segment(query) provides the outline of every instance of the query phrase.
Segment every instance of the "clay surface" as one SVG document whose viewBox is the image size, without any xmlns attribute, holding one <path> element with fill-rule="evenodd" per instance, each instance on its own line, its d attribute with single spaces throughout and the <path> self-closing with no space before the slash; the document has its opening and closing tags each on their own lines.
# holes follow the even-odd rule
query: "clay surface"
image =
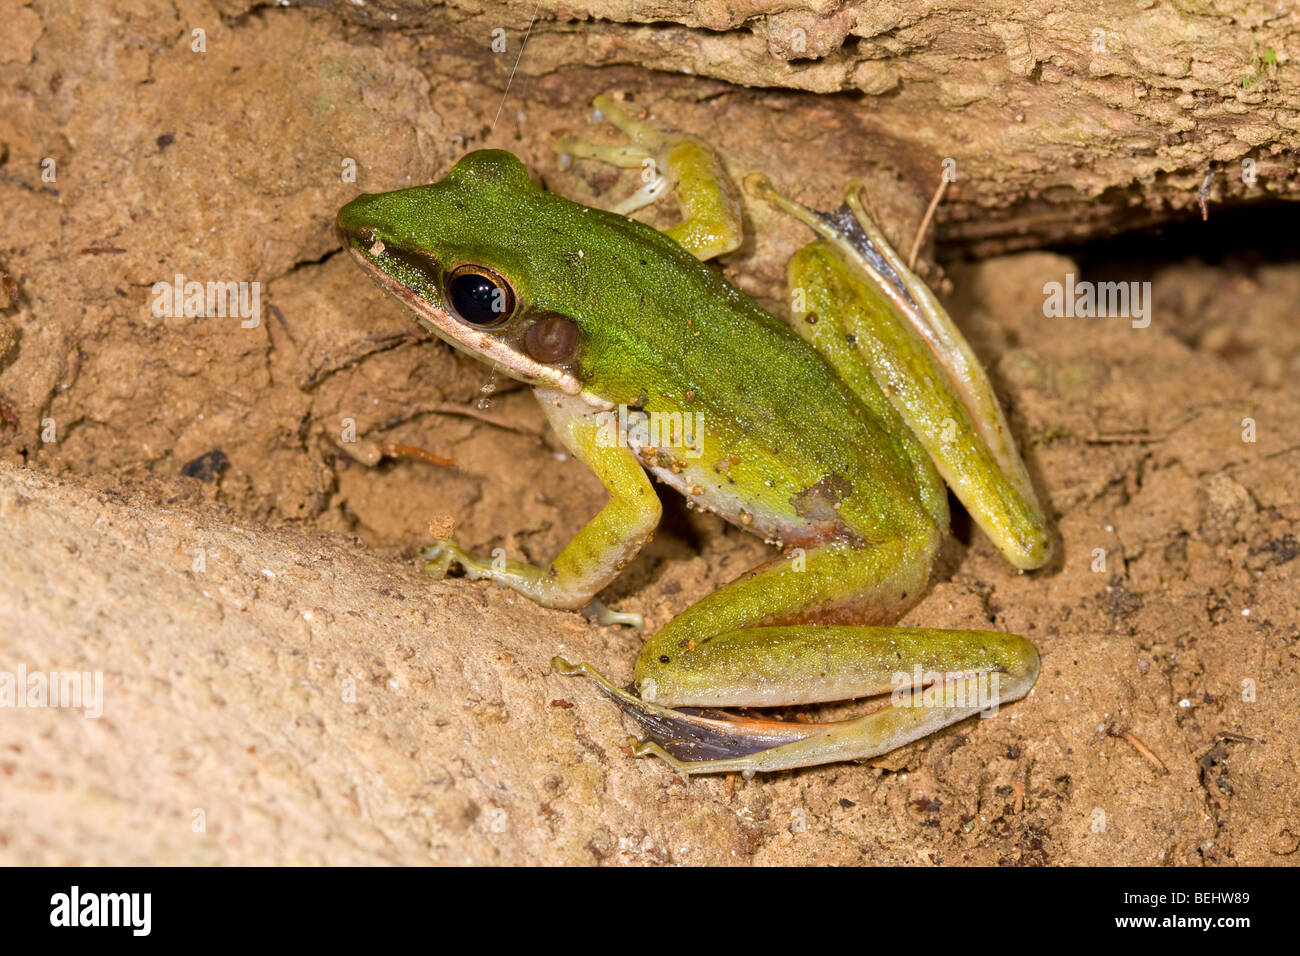
<svg viewBox="0 0 1300 956">
<path fill-rule="evenodd" d="M 338 10 L 139 0 L 88 5 L 0 2 L 0 670 L 102 673 L 102 716 L 74 708 L 0 708 L 0 863 L 901 863 L 905 864 L 1294 863 L 1300 842 L 1300 632 L 1296 577 L 1300 552 L 1300 266 L 1281 257 L 1139 264 L 1124 278 L 1151 282 L 1151 320 L 1044 316 L 1044 284 L 1084 270 L 1062 254 L 1038 250 L 938 268 L 927 241 L 922 265 L 990 370 L 1060 540 L 1053 567 L 1019 576 L 961 519 L 930 591 L 903 623 L 1013 631 L 1036 641 L 1043 673 L 1028 699 L 870 762 L 743 779 L 682 779 L 620 750 L 629 730 L 588 684 L 550 674 L 557 650 L 628 679 L 640 637 L 535 605 L 486 583 L 421 578 L 415 551 L 449 532 L 470 548 L 546 561 L 604 501 L 598 482 L 563 454 L 528 393 L 489 374 L 423 334 L 340 253 L 331 217 L 352 195 L 429 181 L 472 147 L 512 148 L 549 189 L 607 206 L 636 188 L 635 175 L 584 164 L 562 171 L 550 143 L 584 124 L 592 94 L 622 90 L 653 120 L 709 136 L 737 175 L 760 169 L 808 204 L 830 209 L 849 179 L 862 179 L 883 228 L 907 248 L 948 155 L 961 171 L 937 218 L 939 249 L 977 253 L 1108 231 L 1193 209 L 1207 162 L 1260 156 L 1260 190 L 1288 194 L 1293 180 L 1264 176 L 1264 157 L 1293 148 L 1295 91 L 1281 53 L 1294 21 L 1163 1 L 1104 27 L 1125 39 L 1107 59 L 1090 58 L 1084 20 L 1020 5 L 1010 17 L 980 5 L 741 5 L 661 3 L 655 13 L 543 9 L 506 94 L 532 4 L 338 4 Z M 655 627 L 769 554 L 766 547 L 666 493 L 663 531 L 604 597 Z M 784 262 L 807 234 L 754 203 L 745 246 L 719 264 L 741 286 L 780 312 Z M 175 278 L 259 284 L 260 318 L 155 316 L 155 285 Z M 407 459 L 372 464 L 382 442 L 414 445 L 457 461 L 451 470 Z M 1272 44 L 1280 56 L 1246 89 L 1235 73 Z M 806 23 L 809 57 L 793 57 L 781 38 Z M 1250 199 L 1239 179 L 1214 203 Z M 493 27 L 506 30 L 506 53 L 491 52 Z"/>
</svg>

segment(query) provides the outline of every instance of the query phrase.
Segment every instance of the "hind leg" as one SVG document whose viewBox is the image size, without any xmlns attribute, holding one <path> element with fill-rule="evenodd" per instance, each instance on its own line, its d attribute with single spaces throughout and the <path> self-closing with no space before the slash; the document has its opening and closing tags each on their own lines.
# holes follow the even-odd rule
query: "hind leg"
<svg viewBox="0 0 1300 956">
<path fill-rule="evenodd" d="M 914 601 L 925 584 L 938 537 L 931 528 L 868 547 L 832 542 L 809 551 L 802 571 L 785 557 L 738 579 L 682 613 L 645 644 L 636 668 L 637 696 L 616 688 L 590 667 L 555 659 L 557 671 L 592 677 L 649 734 L 637 753 L 657 755 L 683 773 L 772 771 L 877 756 L 979 712 L 1025 695 L 1037 677 L 1038 659 L 1034 646 L 1022 638 L 993 632 L 807 622 L 817 620 L 891 621 Z M 849 720 L 812 724 L 688 712 L 676 708 L 772 707 L 871 697 L 891 694 L 885 707 Z"/>
<path fill-rule="evenodd" d="M 856 184 L 847 188 L 844 207 L 829 216 L 818 214 L 777 193 L 763 176 L 747 177 L 747 188 L 809 226 L 821 239 L 801 249 L 789 262 L 789 286 L 800 291 L 801 312 L 793 324 L 878 415 L 885 398 L 932 460 L 942 478 L 1011 563 L 1022 570 L 1040 567 L 1050 556 L 1051 543 L 1045 518 L 987 376 L 958 327 L 922 280 L 908 269 L 863 208 Z"/>
</svg>

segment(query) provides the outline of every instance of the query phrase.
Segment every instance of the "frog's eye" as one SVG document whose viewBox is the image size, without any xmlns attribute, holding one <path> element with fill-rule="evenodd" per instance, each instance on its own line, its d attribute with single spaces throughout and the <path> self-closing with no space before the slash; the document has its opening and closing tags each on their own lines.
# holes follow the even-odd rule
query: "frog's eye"
<svg viewBox="0 0 1300 956">
<path fill-rule="evenodd" d="M 510 285 L 501 275 L 486 267 L 470 264 L 455 267 L 446 282 L 449 301 L 457 316 L 466 323 L 480 327 L 492 326 L 503 322 L 511 316 L 515 309 L 515 295 Z"/>
</svg>

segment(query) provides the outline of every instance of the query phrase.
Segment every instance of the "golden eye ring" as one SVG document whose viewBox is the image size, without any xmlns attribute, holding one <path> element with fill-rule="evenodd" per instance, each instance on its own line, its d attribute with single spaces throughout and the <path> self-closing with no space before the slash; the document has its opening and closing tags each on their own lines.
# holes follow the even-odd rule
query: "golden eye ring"
<svg viewBox="0 0 1300 956">
<path fill-rule="evenodd" d="M 456 267 L 447 277 L 446 284 L 447 300 L 455 316 L 464 323 L 479 328 L 489 328 L 501 325 L 514 315 L 517 299 L 510 283 L 499 273 L 485 266 L 467 263 Z"/>
</svg>

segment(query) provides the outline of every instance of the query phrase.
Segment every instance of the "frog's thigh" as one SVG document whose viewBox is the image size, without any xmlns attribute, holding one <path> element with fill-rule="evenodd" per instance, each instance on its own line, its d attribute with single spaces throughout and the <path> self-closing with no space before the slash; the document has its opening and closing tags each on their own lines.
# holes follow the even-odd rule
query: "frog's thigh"
<svg viewBox="0 0 1300 956">
<path fill-rule="evenodd" d="M 942 476 L 983 529 L 1017 568 L 1039 567 L 1051 549 L 1045 520 L 1014 447 L 1006 446 L 1014 467 L 1009 471 L 987 439 L 934 352 L 881 291 L 825 240 L 805 246 L 792 258 L 789 269 L 790 286 L 801 291 L 805 315 L 796 318 L 796 326 L 868 405 L 878 412 L 882 388 L 906 426 L 924 448 Z M 928 504 L 939 502 L 933 488 L 922 488 Z M 1004 428 L 999 434 L 1003 443 L 1008 440 Z M 956 355 L 950 360 L 968 368 Z"/>
<path fill-rule="evenodd" d="M 721 651 L 714 675 L 755 683 L 775 671 L 784 680 L 784 665 L 800 667 L 814 676 L 836 679 L 839 696 L 892 693 L 885 705 L 859 717 L 824 723 L 783 722 L 713 713 L 695 714 L 640 700 L 585 669 L 620 707 L 640 724 L 650 737 L 636 748 L 637 755 L 661 757 L 682 773 L 705 774 L 784 770 L 879 756 L 979 713 L 991 713 L 1028 693 L 1039 675 L 1039 657 L 1033 645 L 1022 637 L 989 631 L 950 631 L 933 628 L 804 626 L 747 629 L 717 638 L 733 646 Z M 849 671 L 849 678 L 840 678 L 839 669 Z"/>
<path fill-rule="evenodd" d="M 668 706 L 769 706 L 834 700 L 877 692 L 877 681 L 868 675 L 865 686 L 857 678 L 855 633 L 866 628 L 808 627 L 806 621 L 890 623 L 917 599 L 927 582 L 939 537 L 936 529 L 927 528 L 870 546 L 836 542 L 783 557 L 733 581 L 685 610 L 645 643 L 636 666 L 636 681 L 643 698 Z M 806 643 L 807 636 L 815 633 L 814 646 Z"/>
<path fill-rule="evenodd" d="M 647 730 L 650 738 L 636 749 L 638 755 L 657 755 L 684 773 L 767 772 L 878 756 L 978 713 L 995 713 L 1000 705 L 1022 698 L 1035 683 L 1040 664 L 1034 645 L 1021 637 L 993 632 L 881 627 L 804 626 L 780 629 L 752 628 L 758 643 L 743 656 L 761 666 L 763 655 L 755 652 L 766 642 L 791 657 L 787 642 L 795 641 L 800 651 L 833 674 L 836 668 L 850 667 L 865 690 L 892 694 L 885 706 L 857 718 L 814 724 L 740 718 L 720 719 L 686 714 L 625 696 L 617 702 Z M 786 633 L 763 635 L 769 629 Z"/>
</svg>

